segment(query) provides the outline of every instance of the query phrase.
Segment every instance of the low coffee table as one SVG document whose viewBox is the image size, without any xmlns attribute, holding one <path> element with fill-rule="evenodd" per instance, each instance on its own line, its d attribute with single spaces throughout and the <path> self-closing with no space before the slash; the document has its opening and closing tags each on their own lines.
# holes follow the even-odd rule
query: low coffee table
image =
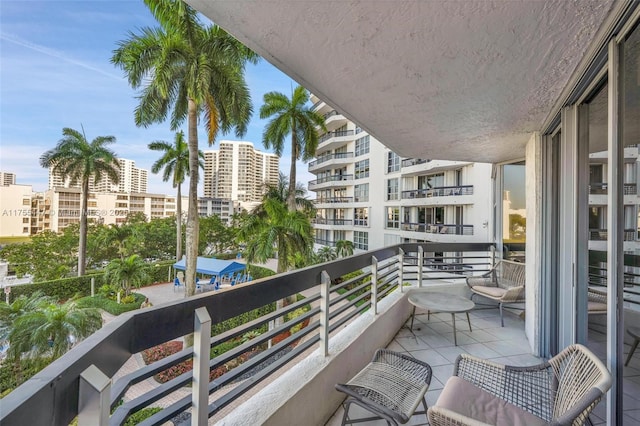
<svg viewBox="0 0 640 426">
<path fill-rule="evenodd" d="M 470 331 L 472 332 L 469 315 L 469 311 L 475 307 L 475 303 L 468 299 L 458 296 L 446 293 L 423 291 L 417 291 L 413 290 L 408 297 L 408 301 L 413 305 L 413 309 L 410 329 L 413 333 L 413 326 L 415 315 L 416 307 L 427 310 L 429 312 L 451 313 L 453 323 L 454 343 L 457 347 L 456 325 L 455 313 L 466 313 Z"/>
</svg>

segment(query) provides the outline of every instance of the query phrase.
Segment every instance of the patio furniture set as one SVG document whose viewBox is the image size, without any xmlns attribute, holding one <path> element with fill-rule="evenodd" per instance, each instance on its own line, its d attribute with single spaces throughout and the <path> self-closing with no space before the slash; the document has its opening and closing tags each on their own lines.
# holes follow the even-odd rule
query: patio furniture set
<svg viewBox="0 0 640 426">
<path fill-rule="evenodd" d="M 456 360 L 453 375 L 446 383 L 435 405 L 428 408 L 425 398 L 432 376 L 432 370 L 428 364 L 406 355 L 383 349 L 378 349 L 371 362 L 346 384 L 337 384 L 336 389 L 346 394 L 342 425 L 383 418 L 390 425 L 405 424 L 412 416 L 426 413 L 431 426 L 467 425 L 474 426 L 504 425 L 517 426 L 558 425 L 581 425 L 586 423 L 591 412 L 611 386 L 611 376 L 602 362 L 584 346 L 577 344 L 568 347 L 548 361 L 535 366 L 525 367 L 503 365 L 462 353 Z M 351 419 L 348 410 L 353 403 L 373 413 L 374 417 Z M 424 410 L 417 411 L 421 404 Z"/>
<path fill-rule="evenodd" d="M 427 407 L 425 396 L 432 378 L 432 369 L 428 364 L 410 356 L 385 349 L 378 349 L 371 362 L 346 383 L 337 384 L 336 389 L 346 395 L 342 425 L 383 418 L 390 425 L 405 424 L 413 415 L 426 414 L 431 426 L 466 425 L 476 426 L 491 425 L 529 426 L 542 425 L 581 425 L 586 423 L 591 412 L 611 386 L 611 375 L 602 362 L 585 346 L 574 343 L 546 362 L 533 366 L 523 367 L 500 364 L 465 354 L 459 355 L 454 366 L 453 374 L 446 383 L 435 405 Z M 502 303 L 524 302 L 524 264 L 502 260 L 485 276 L 466 278 L 473 296 L 478 294 L 498 302 L 502 326 L 504 326 Z M 474 301 L 450 294 L 425 291 L 411 291 L 407 299 L 413 306 L 410 329 L 412 334 L 416 308 L 426 309 L 428 313 L 435 312 L 451 313 L 454 332 L 454 342 L 457 346 L 455 319 L 455 313 L 465 313 L 471 331 L 469 311 L 474 308 Z M 373 417 L 351 418 L 348 411 L 353 403 L 372 413 Z M 636 340 L 627 363 L 640 340 L 640 329 L 634 329 Z"/>
</svg>

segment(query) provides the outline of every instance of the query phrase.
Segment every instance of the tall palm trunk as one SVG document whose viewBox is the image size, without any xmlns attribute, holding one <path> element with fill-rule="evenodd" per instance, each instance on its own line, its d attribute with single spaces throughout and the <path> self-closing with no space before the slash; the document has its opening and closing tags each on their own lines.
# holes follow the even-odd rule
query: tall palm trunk
<svg viewBox="0 0 640 426">
<path fill-rule="evenodd" d="M 195 102 L 191 97 L 188 101 L 188 137 L 189 159 L 189 175 L 188 212 L 186 228 L 186 269 L 185 273 L 186 291 L 186 297 L 192 296 L 195 292 L 196 286 L 196 271 L 198 248 L 198 231 L 199 225 L 197 203 L 197 194 L 199 166 L 197 124 L 197 107 Z"/>
<path fill-rule="evenodd" d="M 296 135 L 295 121 L 292 126 L 292 143 L 291 162 L 289 178 L 289 187 L 287 197 L 287 204 L 290 211 L 295 211 L 297 207 L 296 204 L 296 190 L 296 163 L 298 156 L 298 143 Z"/>
<path fill-rule="evenodd" d="M 85 266 L 87 231 L 87 211 L 89 188 L 89 177 L 84 177 L 82 183 L 80 215 L 79 241 L 78 254 L 78 276 L 81 276 L 85 274 Z"/>
<path fill-rule="evenodd" d="M 176 230 L 177 234 L 176 245 L 176 261 L 181 260 L 182 256 L 182 202 L 181 187 L 181 183 L 178 183 L 177 188 L 176 213 Z"/>
</svg>

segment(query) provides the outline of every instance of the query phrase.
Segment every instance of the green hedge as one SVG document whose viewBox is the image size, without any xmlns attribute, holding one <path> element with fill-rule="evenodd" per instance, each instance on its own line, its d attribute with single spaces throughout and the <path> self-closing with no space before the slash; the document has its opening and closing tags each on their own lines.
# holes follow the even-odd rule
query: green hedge
<svg viewBox="0 0 640 426">
<path fill-rule="evenodd" d="M 118 315 L 132 310 L 139 309 L 141 304 L 146 298 L 144 295 L 133 292 L 130 294 L 135 297 L 135 302 L 131 303 L 123 303 L 119 304 L 115 301 L 98 294 L 94 297 L 85 297 L 78 300 L 78 306 L 85 308 L 98 308 L 106 311 L 113 315 Z"/>
<path fill-rule="evenodd" d="M 93 275 L 87 275 L 80 277 L 72 277 L 17 286 L 13 286 L 11 290 L 11 301 L 22 295 L 29 296 L 35 292 L 40 291 L 44 294 L 55 298 L 59 300 L 67 300 L 77 295 L 84 296 L 89 296 L 91 293 L 91 277 L 95 278 L 96 288 L 100 286 L 102 282 L 102 274 L 97 274 Z"/>
<path fill-rule="evenodd" d="M 52 358 L 46 357 L 44 358 L 24 358 L 18 363 L 6 360 L 0 364 L 0 398 L 5 396 L 20 385 L 40 371 L 52 362 Z"/>
<path fill-rule="evenodd" d="M 257 279 L 272 276 L 276 274 L 276 272 L 270 269 L 263 267 L 262 267 L 255 265 L 247 265 L 247 272 L 254 278 L 252 279 Z"/>
<path fill-rule="evenodd" d="M 84 296 L 91 296 L 91 278 L 95 278 L 96 291 L 104 283 L 103 276 L 103 272 L 79 277 L 71 277 L 54 280 L 40 282 L 12 287 L 11 301 L 22 295 L 29 296 L 35 292 L 40 291 L 44 294 L 55 298 L 59 300 L 67 300 L 77 295 Z M 171 260 L 157 263 L 149 266 L 148 273 L 150 280 L 149 285 L 160 282 L 168 282 L 169 272 L 175 262 Z"/>
<path fill-rule="evenodd" d="M 150 279 L 149 285 L 157 283 L 164 283 L 172 281 L 168 273 L 172 268 L 172 267 L 175 262 L 173 259 L 169 261 L 165 261 L 150 265 L 147 271 Z"/>
</svg>

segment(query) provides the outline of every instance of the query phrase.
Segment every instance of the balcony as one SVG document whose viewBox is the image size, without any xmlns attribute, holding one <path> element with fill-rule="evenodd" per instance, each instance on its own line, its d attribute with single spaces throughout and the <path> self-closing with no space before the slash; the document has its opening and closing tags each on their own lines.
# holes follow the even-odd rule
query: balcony
<svg viewBox="0 0 640 426">
<path fill-rule="evenodd" d="M 353 197 L 321 197 L 323 198 L 318 198 L 313 202 L 317 205 L 315 206 L 318 207 L 323 204 L 330 204 L 349 203 L 353 202 Z"/>
<path fill-rule="evenodd" d="M 340 147 L 352 140 L 353 140 L 354 132 L 353 130 L 345 130 L 341 131 L 330 131 L 326 133 L 320 137 L 318 142 L 317 153 L 319 153 Z"/>
<path fill-rule="evenodd" d="M 607 229 L 589 229 L 589 240 L 594 241 L 606 241 L 608 238 L 608 233 Z M 638 238 L 638 231 L 635 229 L 624 229 L 623 241 L 636 241 Z"/>
<path fill-rule="evenodd" d="M 402 191 L 402 199 L 417 199 L 435 197 L 454 196 L 473 195 L 473 185 L 461 185 L 459 186 L 448 186 L 436 187 L 428 189 L 424 189 L 408 190 Z"/>
<path fill-rule="evenodd" d="M 103 413 L 111 425 L 121 425 L 131 413 L 148 406 L 159 406 L 163 409 L 145 421 L 145 426 L 162 424 L 186 412 L 203 423 L 222 421 L 226 424 L 337 424 L 341 415 L 339 407 L 343 395 L 334 391 L 333 384 L 347 380 L 368 362 L 376 348 L 385 347 L 408 354 L 431 364 L 434 374 L 427 396 L 428 405 L 433 405 L 452 370 L 452 365 L 459 353 L 467 353 L 512 365 L 531 365 L 541 361 L 530 354 L 522 320 L 516 315 L 505 315 L 505 327 L 501 329 L 497 311 L 478 305 L 470 314 L 473 331 L 467 331 L 460 323 L 457 336 L 458 346 L 454 346 L 450 315 L 419 312 L 413 334 L 403 326 L 411 312 L 406 293 L 410 288 L 423 287 L 460 295 L 468 295 L 464 277 L 487 272 L 491 263 L 491 244 L 398 244 L 397 245 L 214 292 L 209 292 L 186 299 L 169 288 L 167 293 L 176 299 L 117 317 L 92 336 L 3 399 L 0 424 L 66 425 L 80 412 L 80 426 L 98 423 L 97 399 L 104 398 Z M 137 352 L 195 331 L 197 345 L 142 368 L 123 368 Z M 208 327 L 271 303 L 291 294 L 303 294 L 306 298 L 275 312 L 270 312 L 254 320 L 209 339 Z M 155 373 L 194 357 L 203 369 L 187 372 L 167 383 L 150 388 L 144 384 Z M 240 337 L 261 327 L 262 333 L 230 351 L 209 360 L 209 348 Z M 268 331 L 266 324 L 307 304 L 312 306 L 307 313 Z M 208 372 L 228 364 L 244 353 L 252 353 L 247 361 L 209 381 Z M 263 352 L 254 349 L 304 321 L 309 323 Z M 629 373 L 640 366 L 640 360 L 633 358 Z M 331 280 L 354 272 L 350 279 L 340 282 Z M 602 337 L 590 332 L 590 337 L 602 346 Z M 107 376 L 98 388 L 93 377 Z M 200 394 L 210 399 L 195 399 Z M 123 405 L 116 405 L 126 395 Z M 109 418 L 109 408 L 116 408 Z M 596 418 L 603 412 L 595 410 Z"/>
<path fill-rule="evenodd" d="M 315 160 L 308 164 L 308 169 L 310 172 L 327 170 L 332 168 L 337 165 L 342 165 L 351 163 L 351 159 L 354 157 L 353 152 L 345 152 L 341 153 L 337 153 L 329 154 L 322 155 Z"/>
<path fill-rule="evenodd" d="M 473 235 L 473 225 L 442 224 L 433 224 L 419 223 L 403 222 L 401 225 L 401 229 L 405 231 L 419 232 L 423 233 L 447 235 Z"/>
<path fill-rule="evenodd" d="M 430 159 L 425 159 L 427 160 L 414 158 L 408 158 L 410 159 L 406 159 L 402 160 L 401 165 L 402 168 L 406 167 L 410 167 L 416 165 L 424 164 L 431 161 Z"/>
<path fill-rule="evenodd" d="M 321 188 L 339 186 L 352 183 L 354 176 L 353 174 L 342 174 L 340 175 L 336 175 L 328 176 L 314 180 L 309 182 L 308 185 L 309 190 L 313 191 Z"/>
<path fill-rule="evenodd" d="M 331 247 L 335 247 L 336 245 L 335 241 L 328 240 L 319 238 L 315 238 L 314 240 L 315 244 L 317 244 Z"/>
<path fill-rule="evenodd" d="M 312 219 L 312 223 L 319 225 L 323 225 L 344 226 L 351 226 L 353 222 L 353 220 L 349 219 L 337 219 L 317 218 Z"/>
<path fill-rule="evenodd" d="M 115 407 L 108 423 L 119 426 L 132 413 L 174 394 L 173 402 L 147 420 L 144 424 L 160 424 L 191 408 L 191 414 L 212 417 L 244 415 L 246 408 L 228 413 L 231 407 L 250 397 L 258 406 L 257 411 L 264 411 L 267 406 L 260 402 L 263 395 L 255 387 L 264 380 L 277 378 L 269 387 L 292 378 L 297 384 L 287 391 L 276 391 L 284 397 L 282 404 L 296 404 L 294 395 L 309 401 L 317 383 L 301 379 L 305 368 L 319 368 L 315 374 L 332 376 L 352 362 L 364 363 L 373 351 L 393 338 L 410 313 L 405 288 L 398 283 L 411 282 L 419 286 L 418 278 L 423 277 L 449 285 L 471 270 L 487 271 L 489 244 L 447 245 L 446 250 L 476 253 L 467 265 L 461 257 L 452 262 L 449 269 L 437 268 L 423 253 L 440 250 L 436 245 L 403 244 L 237 286 L 228 289 L 177 300 L 119 316 L 3 399 L 0 424 L 69 424 L 88 398 L 107 398 L 106 414 Z M 205 379 L 209 372 L 229 363 L 244 353 L 254 353 L 246 362 L 199 387 L 196 380 L 190 390 L 211 395 L 212 401 L 196 410 L 186 387 L 192 382 L 194 373 L 189 371 L 142 394 L 134 390 L 138 385 L 155 374 L 195 356 L 195 363 L 206 355 Z M 134 354 L 195 331 L 197 343 L 202 338 L 206 346 L 197 345 L 157 362 L 120 376 L 114 383 L 94 391 L 92 377 L 112 378 Z M 305 299 L 208 339 L 207 327 L 269 304 L 291 294 L 305 294 Z M 209 348 L 242 336 L 250 331 L 262 329 L 262 334 L 223 354 L 209 360 Z M 321 404 L 315 404 L 317 413 L 299 413 L 303 415 L 318 415 L 325 420 L 339 407 L 340 395 L 332 394 Z M 262 326 L 309 303 L 311 310 L 271 330 Z M 255 349 L 302 322 L 308 322 L 307 326 L 260 353 Z M 359 270 L 356 277 L 338 284 L 330 280 Z M 374 337 L 365 339 L 367 348 L 352 333 L 364 332 Z M 319 418 L 312 418 L 294 424 L 320 424 Z M 133 394 L 121 405 L 116 405 L 129 391 Z M 356 345 L 349 350 L 341 345 L 349 343 Z M 424 264 L 421 275 L 416 267 Z M 442 266 L 449 260 L 440 258 Z M 331 378 L 325 385 L 333 386 Z M 327 349 L 332 356 L 326 357 Z"/>
<path fill-rule="evenodd" d="M 589 188 L 589 195 L 606 195 L 608 192 L 608 183 L 590 183 Z M 637 187 L 636 183 L 623 183 L 623 195 L 637 195 Z"/>
</svg>

